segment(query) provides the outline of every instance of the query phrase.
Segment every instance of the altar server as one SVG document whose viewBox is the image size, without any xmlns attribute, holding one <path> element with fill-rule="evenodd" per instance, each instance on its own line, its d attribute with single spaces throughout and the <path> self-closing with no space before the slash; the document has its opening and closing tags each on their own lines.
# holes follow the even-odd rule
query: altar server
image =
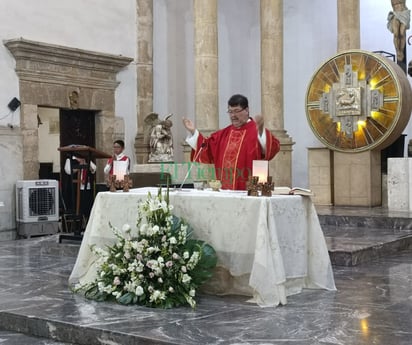
<svg viewBox="0 0 412 345">
<path fill-rule="evenodd" d="M 104 171 L 105 175 L 112 176 L 114 172 L 114 162 L 124 162 L 125 170 L 123 173 L 123 175 L 129 174 L 130 168 L 130 158 L 124 154 L 124 152 L 125 144 L 123 140 L 116 140 L 113 144 L 113 152 L 114 152 L 112 157 L 108 159 L 106 166 L 104 167 Z"/>
</svg>

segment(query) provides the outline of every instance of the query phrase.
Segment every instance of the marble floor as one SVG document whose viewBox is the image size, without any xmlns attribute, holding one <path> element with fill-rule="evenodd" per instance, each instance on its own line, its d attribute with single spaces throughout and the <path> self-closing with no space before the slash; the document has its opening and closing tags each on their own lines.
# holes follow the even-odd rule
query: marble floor
<svg viewBox="0 0 412 345">
<path fill-rule="evenodd" d="M 412 249 L 407 249 L 355 266 L 333 266 L 337 291 L 305 290 L 300 294 L 288 297 L 288 304 L 274 308 L 262 308 L 246 302 L 247 298 L 238 296 L 219 297 L 204 295 L 200 296 L 197 309 L 183 308 L 160 310 L 89 301 L 71 293 L 67 285 L 67 280 L 75 261 L 78 244 L 68 243 L 58 244 L 56 235 L 0 243 L 0 344 L 56 345 L 61 344 L 125 344 L 246 344 L 261 345 L 274 344 L 325 345 L 329 344 L 342 345 L 401 345 L 412 344 Z M 345 227 L 338 233 L 344 237 Z"/>
</svg>

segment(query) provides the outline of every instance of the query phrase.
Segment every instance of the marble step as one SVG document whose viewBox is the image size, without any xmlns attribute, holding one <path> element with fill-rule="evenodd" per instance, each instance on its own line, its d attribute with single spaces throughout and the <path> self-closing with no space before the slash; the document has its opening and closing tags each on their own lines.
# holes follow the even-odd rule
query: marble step
<svg viewBox="0 0 412 345">
<path fill-rule="evenodd" d="M 410 218 L 408 214 L 395 213 L 390 215 L 382 213 L 383 214 L 375 213 L 365 214 L 365 210 L 359 209 L 353 211 L 354 215 L 347 211 L 347 214 L 326 214 L 318 212 L 318 215 L 321 226 L 333 226 L 341 228 L 343 227 L 354 228 L 354 227 L 361 228 L 365 227 L 370 228 L 408 230 L 412 230 L 412 218 Z"/>
<path fill-rule="evenodd" d="M 75 345 L 72 343 L 62 342 L 58 341 L 54 341 L 50 339 L 43 338 L 31 336 L 16 332 L 6 331 L 0 329 L 0 344 L 15 345 Z"/>
<path fill-rule="evenodd" d="M 339 266 L 353 266 L 372 261 L 378 258 L 388 256 L 400 251 L 412 248 L 412 230 L 387 229 L 366 227 L 340 227 L 323 225 L 322 227 L 327 245 L 332 264 Z"/>
<path fill-rule="evenodd" d="M 151 338 L 131 332 L 125 332 L 120 329 L 116 331 L 116 327 L 108 328 L 101 326 L 97 323 L 84 325 L 79 322 L 61 321 L 55 318 L 45 316 L 35 317 L 26 310 L 21 313 L 17 311 L 11 312 L 0 312 L 0 329 L 4 333 L 13 333 L 22 337 L 26 336 L 35 340 L 43 339 L 45 342 L 37 344 L 58 345 L 90 345 L 113 344 L 132 345 L 136 344 L 155 345 L 167 344 L 175 345 L 180 344 L 172 340 L 168 341 L 162 340 L 155 337 Z M 135 311 L 131 317 L 137 319 Z M 109 314 L 110 317 L 115 318 L 114 314 Z"/>
<path fill-rule="evenodd" d="M 409 212 L 402 212 L 390 211 L 386 208 L 380 207 L 320 207 L 316 207 L 320 223 L 325 236 L 332 263 L 332 264 L 342 266 L 353 266 L 374 260 L 412 247 L 412 214 Z"/>
</svg>

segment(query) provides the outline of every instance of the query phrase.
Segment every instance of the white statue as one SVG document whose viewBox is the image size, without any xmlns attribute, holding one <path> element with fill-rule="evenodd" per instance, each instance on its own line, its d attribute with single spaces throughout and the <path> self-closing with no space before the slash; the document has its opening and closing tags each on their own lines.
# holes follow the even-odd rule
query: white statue
<svg viewBox="0 0 412 345">
<path fill-rule="evenodd" d="M 150 147 L 149 162 L 173 162 L 173 140 L 172 135 L 171 128 L 173 124 L 170 118 L 172 114 L 167 115 L 164 120 L 159 120 L 158 114 L 152 113 L 146 117 L 145 122 L 149 126 L 149 130 L 150 136 L 149 143 Z"/>
</svg>

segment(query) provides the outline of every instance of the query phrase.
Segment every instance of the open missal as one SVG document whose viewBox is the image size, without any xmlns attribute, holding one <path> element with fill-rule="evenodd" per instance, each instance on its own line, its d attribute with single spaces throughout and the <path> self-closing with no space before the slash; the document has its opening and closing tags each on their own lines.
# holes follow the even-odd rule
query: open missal
<svg viewBox="0 0 412 345">
<path fill-rule="evenodd" d="M 298 187 L 291 188 L 289 187 L 284 186 L 286 187 L 278 186 L 280 187 L 275 187 L 272 193 L 274 195 L 298 195 L 309 196 L 313 196 L 313 192 L 309 189 Z"/>
</svg>

